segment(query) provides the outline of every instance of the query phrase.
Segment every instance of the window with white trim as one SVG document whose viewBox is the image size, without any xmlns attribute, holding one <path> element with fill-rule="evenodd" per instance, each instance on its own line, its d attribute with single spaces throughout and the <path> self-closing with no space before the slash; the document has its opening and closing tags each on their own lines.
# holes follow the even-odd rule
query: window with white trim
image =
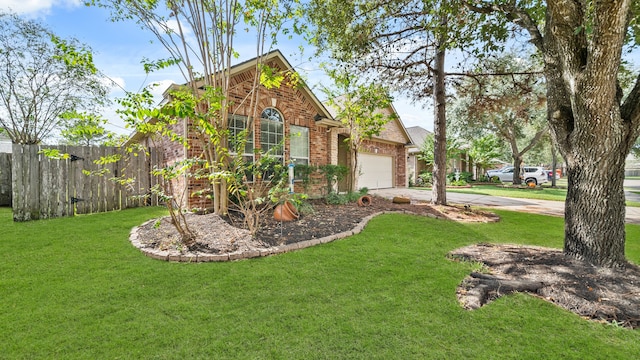
<svg viewBox="0 0 640 360">
<path fill-rule="evenodd" d="M 260 121 L 261 125 L 261 149 L 264 153 L 270 151 L 270 154 L 276 157 L 281 158 L 283 154 L 284 120 L 280 112 L 274 108 L 267 108 L 262 112 Z"/>
<path fill-rule="evenodd" d="M 309 128 L 292 125 L 290 127 L 290 156 L 295 164 L 300 164 L 309 165 Z"/>
<path fill-rule="evenodd" d="M 231 115 L 229 118 L 230 147 L 231 153 L 235 153 L 236 149 L 236 141 L 238 141 L 238 136 L 247 128 L 248 122 L 248 117 L 239 115 Z M 253 132 L 250 128 L 246 135 L 246 140 L 243 153 L 243 158 L 250 158 L 253 162 L 254 149 Z"/>
</svg>

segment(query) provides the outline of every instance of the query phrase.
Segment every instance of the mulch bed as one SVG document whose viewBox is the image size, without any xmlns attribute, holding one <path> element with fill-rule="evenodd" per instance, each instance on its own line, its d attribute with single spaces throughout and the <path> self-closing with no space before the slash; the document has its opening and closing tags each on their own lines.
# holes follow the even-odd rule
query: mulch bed
<svg viewBox="0 0 640 360">
<path fill-rule="evenodd" d="M 477 244 L 454 250 L 448 255 L 455 260 L 477 261 L 484 264 L 486 271 L 473 273 L 463 280 L 457 291 L 458 298 L 462 306 L 471 310 L 478 308 L 500 297 L 517 291 L 529 293 L 589 319 L 598 320 L 634 329 L 640 328 L 640 267 L 630 263 L 623 269 L 615 269 L 596 267 L 588 263 L 565 256 L 561 250 L 540 247 L 503 244 Z"/>
<path fill-rule="evenodd" d="M 302 213 L 297 221 L 287 222 L 276 221 L 272 216 L 265 216 L 260 229 L 254 237 L 257 240 L 273 246 L 282 245 L 328 236 L 346 231 L 351 230 L 366 217 L 375 213 L 390 211 L 405 212 L 425 216 L 471 222 L 479 222 L 496 221 L 500 218 L 491 213 L 457 206 L 438 207 L 425 203 L 397 204 L 385 198 L 373 197 L 369 206 L 359 206 L 356 202 L 343 205 L 331 205 L 322 200 L 310 200 L 309 202 L 313 209 L 312 213 Z M 229 216 L 223 218 L 231 225 L 242 227 L 242 216 L 236 212 L 231 212 Z"/>
</svg>

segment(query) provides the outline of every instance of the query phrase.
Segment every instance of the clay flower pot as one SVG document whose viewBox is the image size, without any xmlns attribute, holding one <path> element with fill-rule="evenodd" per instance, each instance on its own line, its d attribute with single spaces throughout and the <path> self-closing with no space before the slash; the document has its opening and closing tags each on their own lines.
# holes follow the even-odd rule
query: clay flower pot
<svg viewBox="0 0 640 360">
<path fill-rule="evenodd" d="M 359 206 L 364 207 L 362 206 L 367 206 L 371 205 L 372 201 L 372 197 L 369 195 L 364 195 L 359 198 L 357 202 Z"/>
<path fill-rule="evenodd" d="M 292 221 L 298 219 L 299 215 L 297 210 L 295 206 L 290 202 L 287 201 L 282 204 L 277 205 L 274 210 L 274 219 L 278 221 Z"/>
</svg>

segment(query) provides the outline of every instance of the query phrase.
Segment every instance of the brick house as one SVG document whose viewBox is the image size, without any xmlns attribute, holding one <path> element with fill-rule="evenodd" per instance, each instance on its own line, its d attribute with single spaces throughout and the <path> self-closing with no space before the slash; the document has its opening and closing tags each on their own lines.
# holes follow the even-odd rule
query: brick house
<svg viewBox="0 0 640 360">
<path fill-rule="evenodd" d="M 340 122 L 335 120 L 327 109 L 306 85 L 292 87 L 284 84 L 278 88 L 261 88 L 257 105 L 257 117 L 253 122 L 253 130 L 248 140 L 244 157 L 250 160 L 255 157 L 252 149 L 268 150 L 284 141 L 284 148 L 278 151 L 277 155 L 287 164 L 291 159 L 297 164 L 317 165 L 332 164 L 340 164 L 348 166 L 347 150 L 344 146 L 345 130 Z M 360 152 L 361 174 L 359 179 L 360 187 L 376 188 L 407 187 L 407 148 L 411 143 L 409 136 L 403 124 L 399 119 L 389 123 L 379 137 L 366 141 Z M 250 91 L 256 68 L 256 58 L 237 65 L 231 69 L 232 99 L 244 99 Z M 185 191 L 184 201 L 188 208 L 197 207 L 207 207 L 201 200 L 186 195 L 208 187 L 206 183 L 190 178 L 183 178 L 173 185 Z M 164 160 L 169 164 L 183 158 L 196 155 L 202 150 L 195 146 L 190 146 L 188 150 L 177 143 L 162 142 Z M 232 133 L 243 130 L 247 123 L 250 113 L 248 106 L 231 106 L 230 129 Z M 269 52 L 263 60 L 269 67 L 284 71 L 295 71 L 279 50 Z M 320 196 L 324 185 L 316 181 L 308 190 L 309 196 Z M 183 133 L 189 132 L 188 122 L 180 125 Z M 296 192 L 303 192 L 302 183 L 296 183 Z M 137 141 L 145 142 L 139 135 Z M 396 111 L 392 108 L 383 111 Z"/>
</svg>

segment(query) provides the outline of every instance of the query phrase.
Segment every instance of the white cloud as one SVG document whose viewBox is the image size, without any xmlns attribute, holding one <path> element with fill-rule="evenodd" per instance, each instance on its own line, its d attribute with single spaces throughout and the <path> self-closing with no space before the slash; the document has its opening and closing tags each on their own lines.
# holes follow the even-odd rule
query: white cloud
<svg viewBox="0 0 640 360">
<path fill-rule="evenodd" d="M 4 11 L 11 11 L 20 14 L 30 15 L 35 17 L 47 14 L 53 6 L 70 7 L 76 7 L 84 5 L 82 0 L 0 0 L 0 8 Z"/>
<path fill-rule="evenodd" d="M 103 85 L 107 86 L 112 94 L 117 93 L 121 93 L 123 88 L 124 90 L 126 87 L 126 81 L 121 77 L 104 77 L 102 80 Z"/>
<path fill-rule="evenodd" d="M 165 91 L 171 85 L 175 83 L 173 80 L 158 80 L 160 81 L 155 81 L 150 84 L 150 88 L 151 92 L 154 96 L 158 103 L 162 100 L 162 96 Z"/>
</svg>

